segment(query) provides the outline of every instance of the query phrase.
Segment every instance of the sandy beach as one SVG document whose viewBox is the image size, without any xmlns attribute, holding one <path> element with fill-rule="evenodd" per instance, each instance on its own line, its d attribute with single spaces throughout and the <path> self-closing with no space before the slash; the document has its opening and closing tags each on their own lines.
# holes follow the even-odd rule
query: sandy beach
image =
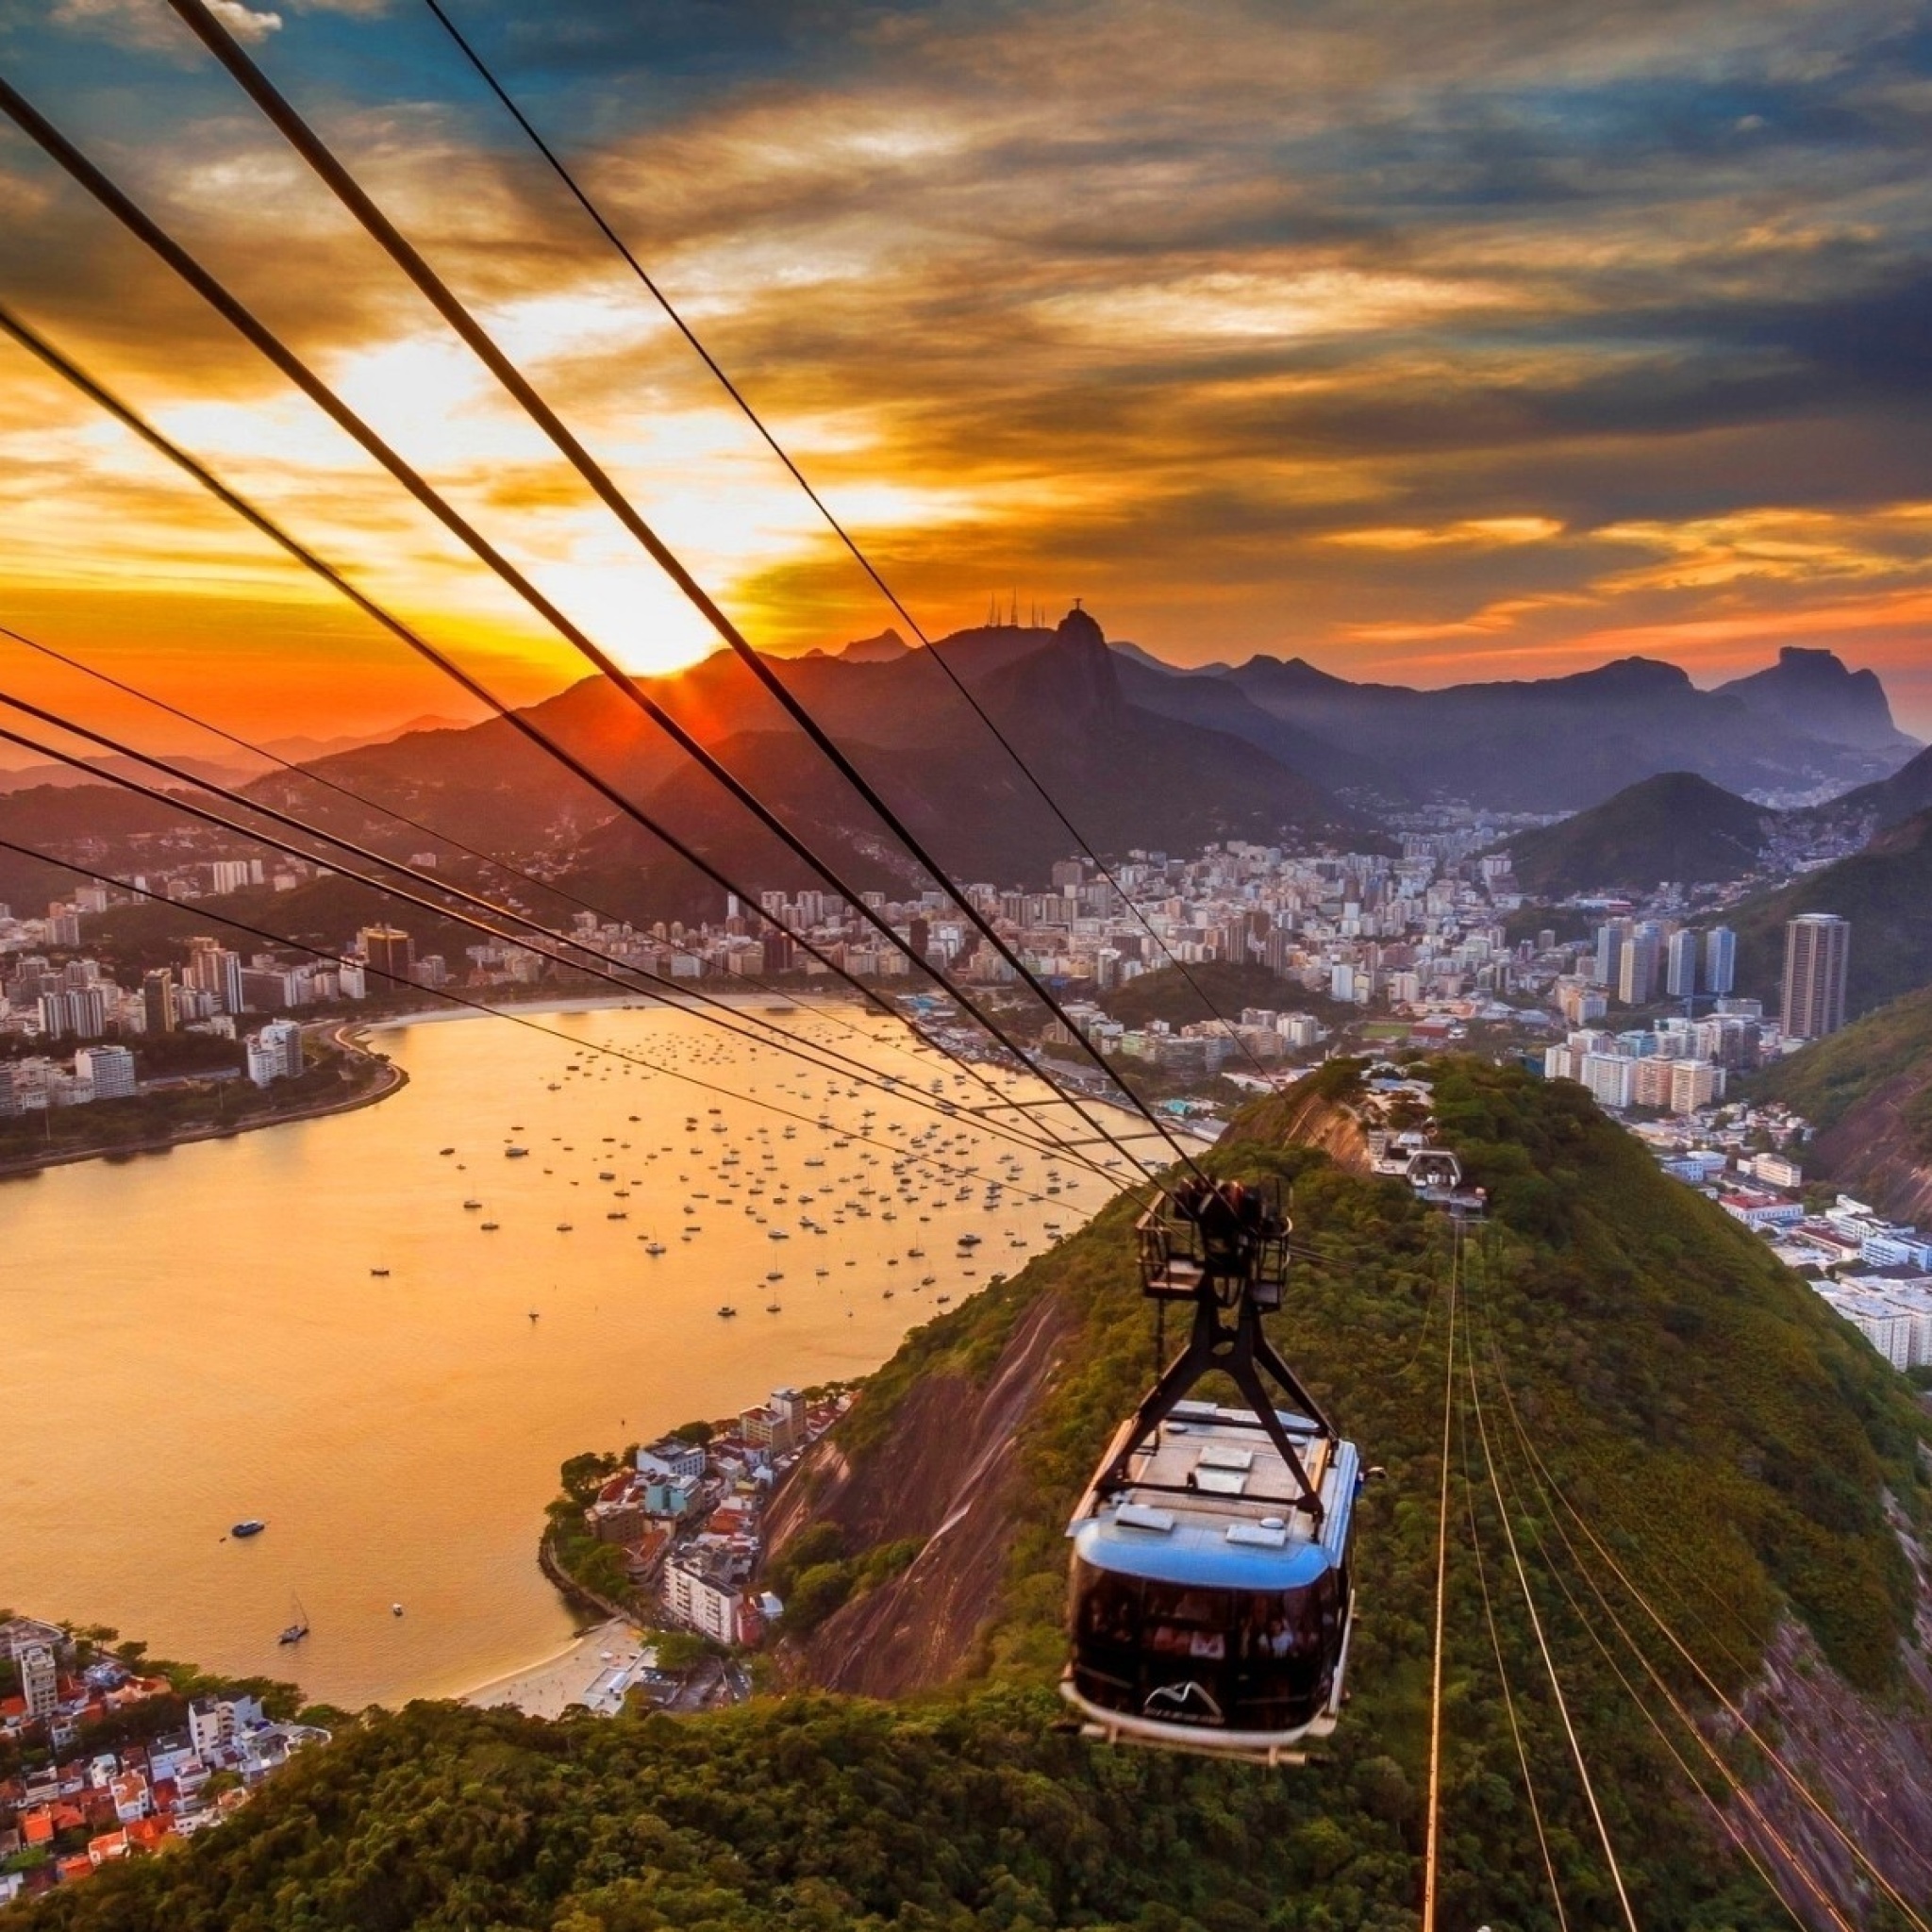
<svg viewBox="0 0 1932 1932">
<path fill-rule="evenodd" d="M 570 1704 L 582 1704 L 604 1715 L 620 1709 L 635 1671 L 654 1665 L 656 1653 L 643 1643 L 638 1628 L 624 1619 L 612 1619 L 589 1631 L 566 1650 L 547 1659 L 494 1680 L 468 1693 L 463 1702 L 481 1707 L 513 1707 L 529 1715 L 557 1719 Z"/>
</svg>

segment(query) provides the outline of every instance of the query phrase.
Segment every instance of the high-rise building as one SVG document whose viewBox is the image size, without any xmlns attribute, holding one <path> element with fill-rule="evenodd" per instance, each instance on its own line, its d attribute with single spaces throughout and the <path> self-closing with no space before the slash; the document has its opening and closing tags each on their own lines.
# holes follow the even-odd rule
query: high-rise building
<svg viewBox="0 0 1932 1932">
<path fill-rule="evenodd" d="M 1850 932 L 1850 923 L 1836 914 L 1811 913 L 1799 916 L 1787 923 L 1782 1003 L 1782 1027 L 1787 1039 L 1809 1041 L 1824 1037 L 1843 1026 Z"/>
<path fill-rule="evenodd" d="M 1668 942 L 1666 957 L 1666 991 L 1672 998 L 1687 998 L 1697 992 L 1698 934 L 1689 929 L 1683 929 L 1672 935 Z"/>
<path fill-rule="evenodd" d="M 26 1716 L 30 1720 L 43 1720 L 54 1716 L 58 1707 L 58 1666 L 53 1650 L 45 1644 L 29 1644 L 19 1656 L 18 1664 Z"/>
<path fill-rule="evenodd" d="M 146 1032 L 151 1035 L 167 1034 L 175 1030 L 175 1014 L 173 993 L 175 981 L 172 968 L 161 967 L 148 970 L 143 975 L 142 995 Z"/>
<path fill-rule="evenodd" d="M 122 1045 L 98 1045 L 78 1050 L 75 1056 L 75 1074 L 91 1082 L 95 1100 L 103 1100 L 135 1096 L 138 1091 L 134 1055 Z"/>
<path fill-rule="evenodd" d="M 1623 945 L 1617 985 L 1619 998 L 1626 1005 L 1640 1006 L 1649 1004 L 1656 996 L 1659 951 L 1657 928 L 1649 924 L 1636 929 Z"/>
<path fill-rule="evenodd" d="M 306 1069 L 302 1043 L 303 1030 L 299 1023 L 290 1020 L 275 1020 L 265 1024 L 259 1031 L 258 1038 L 265 1049 L 280 1054 L 283 1074 L 288 1077 L 300 1077 Z"/>
<path fill-rule="evenodd" d="M 1721 998 L 1731 994 L 1735 986 L 1736 937 L 1734 930 L 1724 926 L 1714 926 L 1705 936 L 1704 981 L 1706 991 Z"/>
<path fill-rule="evenodd" d="M 193 936 L 188 941 L 189 956 L 184 975 L 187 985 L 214 998 L 219 1011 L 236 1014 L 243 1009 L 241 956 L 208 936 Z"/>
<path fill-rule="evenodd" d="M 398 982 L 406 982 L 412 977 L 414 964 L 413 942 L 409 934 L 400 929 L 387 926 L 374 926 L 360 929 L 358 942 L 370 974 L 377 979 L 380 991 L 393 991 Z"/>
<path fill-rule="evenodd" d="M 1629 920 L 1613 920 L 1599 927 L 1595 936 L 1594 976 L 1597 984 L 1608 990 L 1616 990 L 1621 980 L 1623 953 L 1632 928 Z"/>
</svg>

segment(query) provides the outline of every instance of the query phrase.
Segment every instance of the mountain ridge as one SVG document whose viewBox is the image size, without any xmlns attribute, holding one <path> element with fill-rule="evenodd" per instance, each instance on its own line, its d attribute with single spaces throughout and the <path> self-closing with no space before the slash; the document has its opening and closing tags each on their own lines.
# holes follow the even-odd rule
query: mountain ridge
<svg viewBox="0 0 1932 1932">
<path fill-rule="evenodd" d="M 1203 707 L 1199 686 L 1231 686 L 1271 717 L 1321 742 L 1325 758 L 1361 760 L 1369 790 L 1386 789 L 1390 774 L 1413 796 L 1439 792 L 1499 809 L 1576 811 L 1599 803 L 1641 778 L 1681 768 L 1734 791 L 1787 795 L 1884 781 L 1919 743 L 1893 726 L 1882 684 L 1871 671 L 1851 672 L 1834 654 L 1786 651 L 1773 666 L 1710 691 L 1700 691 L 1682 668 L 1659 659 L 1632 656 L 1557 677 L 1468 683 L 1433 690 L 1348 680 L 1297 657 L 1284 659 L 1257 653 L 1237 667 L 1214 667 L 1164 678 L 1137 649 L 1136 667 L 1152 679 L 1139 701 L 1181 715 Z"/>
</svg>

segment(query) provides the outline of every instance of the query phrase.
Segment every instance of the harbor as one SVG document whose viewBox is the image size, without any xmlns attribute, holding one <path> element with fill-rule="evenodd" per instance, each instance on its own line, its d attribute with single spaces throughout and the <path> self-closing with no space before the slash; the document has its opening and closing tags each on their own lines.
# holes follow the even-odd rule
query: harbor
<svg viewBox="0 0 1932 1932">
<path fill-rule="evenodd" d="M 863 1090 L 664 1008 L 595 1008 L 544 1017 L 564 1038 L 482 1019 L 386 1029 L 378 1042 L 410 1079 L 380 1108 L 179 1149 L 164 1163 L 75 1165 L 10 1185 L 0 1401 L 35 1418 L 42 1448 L 0 1495 L 9 1591 L 43 1614 L 140 1631 L 156 1652 L 228 1673 L 298 1678 L 308 1695 L 345 1707 L 469 1693 L 575 1644 L 575 1616 L 534 1560 L 560 1462 L 589 1446 L 644 1443 L 692 1417 L 736 1414 L 775 1387 L 855 1380 L 883 1362 L 908 1330 L 1080 1224 L 1108 1192 L 1107 1181 L 997 1138 L 977 1116 L 934 1111 L 960 1076 L 891 1021 L 820 1006 L 781 1017 L 808 1041 L 864 1054 L 900 1091 Z M 169 1477 L 128 1512 L 120 1470 L 126 1454 L 159 1432 L 175 1444 Z M 308 1634 L 280 1645 L 299 1597 Z M 63 1284 L 58 1321 L 44 1291 Z"/>
</svg>

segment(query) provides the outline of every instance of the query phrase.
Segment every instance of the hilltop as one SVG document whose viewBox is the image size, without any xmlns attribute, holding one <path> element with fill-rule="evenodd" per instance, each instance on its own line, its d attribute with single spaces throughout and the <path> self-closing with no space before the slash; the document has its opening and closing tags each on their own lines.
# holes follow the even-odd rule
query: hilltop
<svg viewBox="0 0 1932 1932">
<path fill-rule="evenodd" d="M 278 1777 L 234 1823 L 170 1858 L 112 1870 L 27 1909 L 23 1930 L 396 1932 L 477 1926 L 635 1932 L 655 1928 L 1139 1926 L 1174 1932 L 1409 1932 L 1417 1892 L 1450 1236 L 1399 1184 L 1366 1177 L 1348 1062 L 1242 1114 L 1217 1164 L 1290 1182 L 1306 1260 L 1280 1327 L 1287 1350 L 1391 1480 L 1364 1494 L 1356 1565 L 1362 1607 L 1353 1701 L 1324 1765 L 1275 1774 L 1090 1746 L 1068 1733 L 1056 1697 L 1066 1513 L 1109 1433 L 1148 1377 L 1153 1325 L 1131 1268 L 1133 1204 L 1124 1200 L 1024 1272 L 916 1332 L 780 1499 L 792 1523 L 775 1561 L 825 1619 L 791 1657 L 800 1675 L 891 1690 L 894 1703 L 808 1688 L 710 1719 L 534 1720 L 433 1704 L 372 1718 Z M 1902 1874 L 1932 1810 L 1932 1781 L 1907 1769 L 1921 1694 L 1904 1652 L 1914 1590 L 1882 1501 L 1922 1516 L 1916 1412 L 1897 1378 L 1756 1241 L 1655 1165 L 1576 1089 L 1454 1061 L 1435 1067 L 1437 1114 L 1495 1204 L 1490 1235 L 1472 1252 L 1460 1334 L 1472 1338 L 1492 1430 L 1503 1426 L 1503 1381 L 1553 1474 L 1690 1632 L 1722 1682 L 1749 1697 L 1874 1852 Z M 1786 1919 L 1728 1847 L 1558 1594 L 1541 1606 L 1641 1924 L 1760 1932 Z M 1449 1610 L 1444 1926 L 1542 1924 L 1543 1872 L 1498 1695 L 1487 1627 L 1458 1525 Z M 1573 1923 L 1606 1923 L 1615 1905 L 1537 1670 L 1529 1629 L 1498 1560 L 1489 1578 Z M 1767 1790 L 1766 1806 L 1841 1896 L 1845 1878 Z M 1527 1558 L 1550 1574 L 1547 1516 L 1511 1506 Z M 1499 1549 L 1493 1508 L 1475 1499 L 1484 1546 Z"/>
<path fill-rule="evenodd" d="M 1775 815 L 1690 772 L 1669 772 L 1639 782 L 1602 803 L 1557 824 L 1515 836 L 1507 842 L 1516 877 L 1526 892 L 1553 901 L 1598 890 L 1654 891 L 1661 880 L 1696 884 L 1733 881 L 1756 870 Z"/>
<path fill-rule="evenodd" d="M 1812 1177 L 1829 1180 L 1887 1214 L 1907 1221 L 1932 1219 L 1932 986 L 1874 1009 L 1841 1031 L 1774 1064 L 1753 1082 L 1754 1094 L 1786 1103 L 1811 1122 L 1817 1136 L 1805 1159 Z"/>
</svg>

